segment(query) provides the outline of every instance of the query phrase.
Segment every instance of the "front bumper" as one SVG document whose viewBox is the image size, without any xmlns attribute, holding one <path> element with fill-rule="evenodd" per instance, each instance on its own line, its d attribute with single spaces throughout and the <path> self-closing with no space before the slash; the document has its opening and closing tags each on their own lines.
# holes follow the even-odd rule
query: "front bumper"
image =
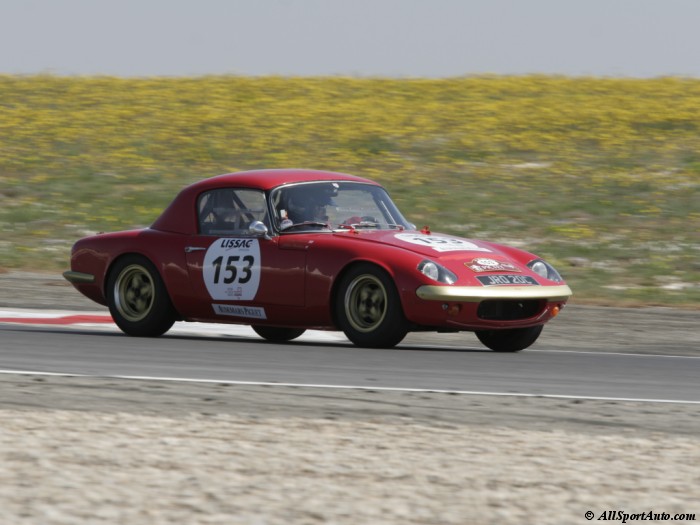
<svg viewBox="0 0 700 525">
<path fill-rule="evenodd" d="M 553 286 L 521 286 L 517 285 L 484 287 L 474 286 L 424 285 L 404 296 L 404 308 L 406 316 L 416 326 L 462 330 L 482 330 L 529 327 L 543 324 L 556 317 L 572 294 L 570 287 L 562 284 Z"/>
<path fill-rule="evenodd" d="M 420 299 L 431 301 L 441 301 L 475 303 L 491 299 L 544 299 L 551 302 L 566 301 L 574 294 L 568 285 L 548 286 L 504 286 L 488 287 L 452 286 L 422 285 L 415 292 Z"/>
</svg>

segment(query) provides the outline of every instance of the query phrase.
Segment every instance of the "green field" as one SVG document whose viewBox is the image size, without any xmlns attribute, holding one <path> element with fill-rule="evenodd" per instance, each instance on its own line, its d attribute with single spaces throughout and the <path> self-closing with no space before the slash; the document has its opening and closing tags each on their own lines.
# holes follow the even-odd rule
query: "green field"
<svg viewBox="0 0 700 525">
<path fill-rule="evenodd" d="M 552 261 L 574 289 L 576 302 L 618 305 L 642 304 L 700 306 L 700 80 L 667 78 L 645 80 L 532 76 L 516 77 L 471 77 L 439 80 L 330 78 L 226 77 L 128 79 L 0 75 L 0 269 L 28 269 L 57 272 L 67 268 L 71 242 L 87 234 L 149 225 L 182 186 L 205 177 L 243 169 L 297 167 L 337 170 L 369 177 L 384 183 L 409 221 L 438 231 L 508 243 L 527 248 Z"/>
</svg>

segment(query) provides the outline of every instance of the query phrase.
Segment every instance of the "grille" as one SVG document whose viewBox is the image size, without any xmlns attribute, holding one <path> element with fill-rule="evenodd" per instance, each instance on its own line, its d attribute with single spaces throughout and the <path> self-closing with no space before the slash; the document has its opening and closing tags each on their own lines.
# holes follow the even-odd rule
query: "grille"
<svg viewBox="0 0 700 525">
<path fill-rule="evenodd" d="M 512 320 L 519 320 L 533 317 L 541 313 L 545 306 L 545 301 L 539 300 L 488 300 L 480 303 L 477 312 L 478 317 L 485 320 L 501 320 L 505 321 Z"/>
</svg>

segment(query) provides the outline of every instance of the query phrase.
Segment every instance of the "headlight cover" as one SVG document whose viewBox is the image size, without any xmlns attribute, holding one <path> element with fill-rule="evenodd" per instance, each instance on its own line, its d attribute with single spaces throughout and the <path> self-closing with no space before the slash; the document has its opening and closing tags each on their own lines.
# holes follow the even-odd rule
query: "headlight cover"
<svg viewBox="0 0 700 525">
<path fill-rule="evenodd" d="M 555 282 L 559 282 L 563 281 L 563 280 L 559 273 L 548 263 L 541 259 L 536 259 L 527 264 L 527 267 L 540 276 L 547 279 Z"/>
<path fill-rule="evenodd" d="M 430 260 L 423 260 L 418 266 L 417 268 L 422 274 L 435 281 L 445 284 L 453 284 L 457 281 L 457 277 L 454 273 L 442 266 Z"/>
</svg>

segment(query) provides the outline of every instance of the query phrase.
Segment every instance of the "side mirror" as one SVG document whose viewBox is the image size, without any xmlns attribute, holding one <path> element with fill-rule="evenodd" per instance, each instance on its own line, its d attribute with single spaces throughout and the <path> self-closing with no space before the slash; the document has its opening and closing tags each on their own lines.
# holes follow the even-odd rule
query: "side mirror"
<svg viewBox="0 0 700 525">
<path fill-rule="evenodd" d="M 259 221 L 254 221 L 249 224 L 248 232 L 256 237 L 261 237 L 269 239 L 269 234 L 268 236 L 269 231 L 267 227 L 263 222 Z"/>
</svg>

